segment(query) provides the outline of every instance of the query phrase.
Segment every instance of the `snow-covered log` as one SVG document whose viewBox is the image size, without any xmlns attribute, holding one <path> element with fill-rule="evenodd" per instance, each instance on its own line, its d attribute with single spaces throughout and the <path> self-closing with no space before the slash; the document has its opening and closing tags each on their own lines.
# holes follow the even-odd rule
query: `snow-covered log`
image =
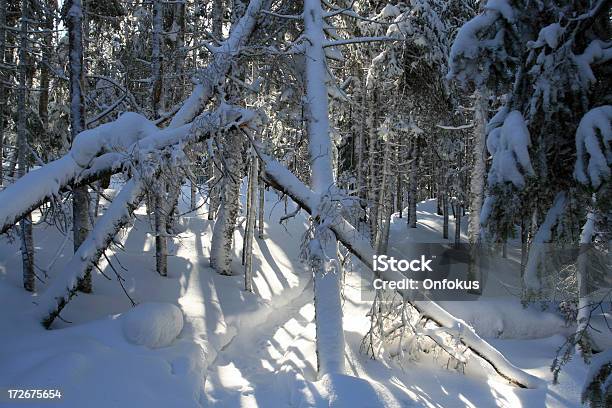
<svg viewBox="0 0 612 408">
<path fill-rule="evenodd" d="M 433 301 L 412 301 L 408 291 L 398 291 L 407 303 L 408 302 L 424 317 L 433 321 L 443 328 L 445 332 L 458 338 L 475 354 L 490 364 L 500 376 L 506 379 L 511 383 L 524 388 L 536 388 L 541 384 L 541 380 L 523 371 L 510 363 L 502 354 L 483 339 L 468 325 L 464 321 L 453 316 Z M 264 180 L 274 188 L 288 195 L 299 205 L 308 212 L 312 213 L 314 206 L 320 202 L 320 197 L 313 192 L 279 162 L 263 153 L 259 153 L 264 163 L 263 172 Z M 339 241 L 379 277 L 386 280 L 397 280 L 404 278 L 399 272 L 388 271 L 386 272 L 374 271 L 372 263 L 374 251 L 368 239 L 360 234 L 355 228 L 338 213 L 330 224 L 330 228 L 334 233 Z"/>
<path fill-rule="evenodd" d="M 0 192 L 0 234 L 5 232 L 27 214 L 71 185 L 86 183 L 106 175 L 119 172 L 129 163 L 148 153 L 173 145 L 204 140 L 214 131 L 221 131 L 235 127 L 245 126 L 257 116 L 252 111 L 228 105 L 221 105 L 217 110 L 203 113 L 191 123 L 175 128 L 160 129 L 142 115 L 134 113 L 125 113 L 115 121 L 80 133 L 74 142 L 70 151 L 62 157 L 28 173 L 23 177 Z"/>
<path fill-rule="evenodd" d="M 64 307 L 76 293 L 78 283 L 94 266 L 120 229 L 131 219 L 132 213 L 140 202 L 144 194 L 144 185 L 140 180 L 130 179 L 111 203 L 108 209 L 98 220 L 90 233 L 60 274 L 56 276 L 50 285 L 37 300 L 39 316 L 45 327 L 49 327 Z"/>
</svg>

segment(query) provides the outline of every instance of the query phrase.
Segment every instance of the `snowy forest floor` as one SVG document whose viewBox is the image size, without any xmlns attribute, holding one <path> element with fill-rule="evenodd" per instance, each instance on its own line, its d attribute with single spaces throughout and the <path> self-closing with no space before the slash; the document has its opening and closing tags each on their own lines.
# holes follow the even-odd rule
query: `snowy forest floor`
<svg viewBox="0 0 612 408">
<path fill-rule="evenodd" d="M 172 240 L 167 279 L 155 274 L 153 240 L 144 207 L 139 208 L 134 226 L 121 235 L 125 250 L 108 251 L 109 258 L 125 279 L 125 287 L 136 302 L 167 302 L 181 307 L 185 323 L 179 337 L 168 347 L 152 349 L 130 343 L 123 334 L 122 323 L 131 306 L 105 260 L 99 266 L 112 280 L 94 272 L 94 294 L 79 294 L 67 307 L 53 329 L 47 332 L 33 316 L 36 298 L 21 289 L 21 259 L 18 244 L 4 236 L 0 238 L 0 387 L 60 389 L 63 396 L 58 406 L 75 407 L 288 407 L 292 406 L 405 407 L 580 407 L 579 396 L 587 368 L 575 358 L 561 372 L 559 385 L 553 385 L 549 366 L 568 329 L 558 315 L 532 307 L 524 310 L 512 291 L 518 284 L 516 247 L 510 247 L 509 258 L 491 268 L 484 298 L 474 302 L 443 302 L 443 307 L 467 322 L 519 367 L 546 380 L 547 386 L 533 390 L 515 388 L 470 360 L 465 374 L 445 369 L 445 361 L 406 361 L 401 364 L 375 360 L 360 351 L 362 339 L 369 327 L 369 302 L 362 300 L 371 287 L 372 275 L 355 259 L 346 274 L 343 309 L 346 346 L 347 375 L 316 380 L 315 326 L 310 273 L 298 259 L 306 220 L 303 214 L 279 225 L 279 218 L 285 214 L 285 203 L 273 192 L 266 193 L 265 236 L 254 243 L 255 294 L 245 292 L 239 250 L 235 250 L 234 277 L 220 276 L 207 266 L 213 222 L 206 219 L 204 208 L 180 218 L 181 233 Z M 394 216 L 390 240 L 393 252 L 405 253 L 413 242 L 441 242 L 442 218 L 435 213 L 435 199 L 418 204 L 418 229 L 408 229 L 404 220 Z M 72 243 L 54 227 L 39 225 L 35 230 L 36 263 L 53 278 L 70 259 Z M 236 248 L 242 248 L 242 226 L 236 233 Z M 52 267 L 46 268 L 59 250 L 61 255 Z M 6 400 L 0 399 L 0 406 L 10 406 Z M 453 237 L 452 217 L 449 236 Z M 40 292 L 46 286 L 38 282 Z"/>
</svg>

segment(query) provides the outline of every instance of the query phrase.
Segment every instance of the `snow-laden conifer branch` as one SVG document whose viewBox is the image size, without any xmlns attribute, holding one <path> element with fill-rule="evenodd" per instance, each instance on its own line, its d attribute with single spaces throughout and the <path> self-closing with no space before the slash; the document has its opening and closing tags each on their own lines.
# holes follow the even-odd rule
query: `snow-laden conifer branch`
<svg viewBox="0 0 612 408">
<path fill-rule="evenodd" d="M 400 294 L 406 302 L 410 303 L 422 316 L 428 318 L 445 329 L 446 333 L 456 337 L 475 354 L 490 364 L 500 376 L 519 387 L 530 388 L 536 388 L 541 384 L 541 380 L 523 371 L 510 363 L 502 354 L 483 339 L 468 325 L 464 321 L 453 316 L 433 301 L 415 301 L 410 298 L 410 294 L 406 291 L 398 290 Z M 258 148 L 258 153 L 264 164 L 264 180 L 274 188 L 286 194 L 309 213 L 313 213 L 314 208 L 320 201 L 320 196 L 312 191 L 287 169 L 277 161 L 263 153 Z M 367 237 L 362 236 L 354 227 L 339 214 L 335 214 L 333 222 L 329 223 L 330 227 L 337 239 L 380 278 L 387 280 L 397 280 L 404 278 L 399 272 L 388 271 L 384 272 L 374 271 L 372 263 L 374 251 Z"/>
<path fill-rule="evenodd" d="M 576 140 L 577 158 L 574 173 L 575 178 L 582 184 L 589 184 L 595 188 L 597 188 L 611 176 L 612 156 L 612 150 L 610 146 L 612 142 L 612 105 L 605 105 L 593 109 L 586 113 L 581 120 L 576 133 Z"/>
</svg>

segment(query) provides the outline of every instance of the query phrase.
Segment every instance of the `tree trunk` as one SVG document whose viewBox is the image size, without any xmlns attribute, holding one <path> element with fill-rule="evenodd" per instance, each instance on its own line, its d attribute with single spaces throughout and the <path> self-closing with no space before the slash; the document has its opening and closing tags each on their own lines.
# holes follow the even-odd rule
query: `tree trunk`
<svg viewBox="0 0 612 408">
<path fill-rule="evenodd" d="M 444 239 L 448 239 L 449 235 L 449 218 L 448 201 L 448 197 L 446 191 L 444 191 L 442 200 L 443 204 L 443 237 Z"/>
<path fill-rule="evenodd" d="M 82 8 L 81 0 L 69 0 L 68 6 L 67 21 L 69 40 L 69 62 L 70 70 L 71 140 L 73 144 L 77 136 L 85 128 L 84 113 L 84 104 L 82 88 L 83 80 L 83 65 Z M 90 231 L 89 212 L 89 194 L 87 186 L 74 188 L 73 193 L 73 245 L 75 253 Z M 92 290 L 91 274 L 89 270 L 86 275 L 79 283 L 78 289 L 89 294 Z"/>
<path fill-rule="evenodd" d="M 378 176 L 376 166 L 376 160 L 377 154 L 376 150 L 377 144 L 376 119 L 376 90 L 372 89 L 369 93 L 372 95 L 368 99 L 369 104 L 368 113 L 368 162 L 369 176 L 367 182 L 368 185 L 366 193 L 367 201 L 369 205 L 369 217 L 370 237 L 372 245 L 375 245 L 378 232 L 378 212 L 377 197 Z"/>
<path fill-rule="evenodd" d="M 461 206 L 458 202 L 455 205 L 455 240 L 454 244 L 455 248 L 459 248 L 461 243 Z"/>
<path fill-rule="evenodd" d="M 259 188 L 259 194 L 258 217 L 258 239 L 264 239 L 264 222 L 265 200 L 265 189 L 263 183 Z M 258 182 L 262 177 L 262 171 L 260 167 Z"/>
<path fill-rule="evenodd" d="M 160 104 L 163 84 L 162 81 L 162 54 L 161 49 L 163 26 L 162 22 L 163 14 L 162 0 L 153 0 L 153 16 L 152 20 L 153 24 L 152 33 L 152 46 L 151 69 L 151 100 L 152 118 L 157 119 L 159 116 Z"/>
<path fill-rule="evenodd" d="M 340 287 L 341 271 L 337 268 L 338 262 L 336 258 L 337 241 L 325 225 L 324 219 L 318 217 L 327 217 L 322 207 L 322 212 L 314 220 L 314 234 L 309 245 L 309 263 L 314 275 L 314 296 L 316 331 L 316 345 L 319 376 L 329 373 L 344 373 L 344 337 L 342 319 L 342 307 L 340 297 Z M 306 91 L 309 112 L 307 124 L 311 170 L 311 185 L 313 190 L 322 197 L 335 187 L 332 164 L 332 146 L 329 134 L 329 113 L 326 84 L 327 70 L 323 46 L 325 39 L 323 28 L 324 24 L 320 0 L 304 0 L 304 26 L 306 38 L 305 69 Z"/>
<path fill-rule="evenodd" d="M 356 188 L 360 206 L 363 209 L 365 209 L 367 196 L 366 184 L 364 180 L 365 148 L 365 141 L 367 125 L 367 120 L 366 116 L 367 112 L 367 93 L 365 79 L 364 75 L 361 82 L 361 97 L 360 116 L 359 121 L 360 125 L 356 140 L 355 149 L 357 158 L 356 169 L 357 172 L 356 177 Z"/>
<path fill-rule="evenodd" d="M 253 154 L 252 154 L 249 172 L 248 187 L 247 214 L 247 219 L 245 235 L 246 244 L 245 249 L 246 256 L 245 263 L 245 290 L 253 293 L 253 263 L 252 258 L 255 224 L 256 204 L 255 204 L 258 191 L 258 183 L 257 181 L 259 173 L 259 159 Z"/>
<path fill-rule="evenodd" d="M 197 186 L 195 178 L 195 176 L 192 176 L 189 181 L 190 181 L 190 209 L 191 211 L 195 211 L 197 206 L 196 202 L 197 192 Z"/>
<path fill-rule="evenodd" d="M 183 100 L 185 87 L 184 89 L 184 67 L 187 56 L 187 51 L 185 47 L 186 21 L 186 6 L 185 1 L 180 1 L 175 4 L 173 15 L 173 26 L 179 27 L 176 36 L 176 40 L 174 43 L 175 66 L 174 67 L 175 70 L 174 75 L 176 75 L 178 79 L 178 86 L 173 86 L 173 97 L 172 102 L 173 104 Z"/>
<path fill-rule="evenodd" d="M 209 204 L 207 218 L 209 220 L 214 220 L 216 215 L 219 208 L 219 186 L 220 180 L 219 171 L 216 165 L 215 160 L 213 155 L 211 153 L 209 161 L 210 167 L 208 189 L 207 191 Z"/>
<path fill-rule="evenodd" d="M 216 221 L 214 225 L 210 256 L 210 265 L 219 273 L 223 275 L 232 275 L 231 265 L 232 257 L 233 236 L 240 205 L 239 199 L 240 195 L 241 165 L 242 160 L 241 155 L 243 143 L 243 136 L 236 131 L 231 131 L 226 134 L 226 140 L 221 149 L 222 156 L 223 154 L 225 167 L 221 182 L 221 201 Z"/>
<path fill-rule="evenodd" d="M 486 91 L 480 89 L 475 92 L 474 135 L 473 155 L 474 167 L 471 174 L 470 193 L 470 212 L 468 224 L 468 238 L 471 245 L 478 243 L 480 238 L 480 213 L 483 202 L 483 200 L 486 166 L 486 125 L 488 118 L 488 100 Z"/>
<path fill-rule="evenodd" d="M 29 0 L 22 0 L 21 21 L 19 35 L 19 56 L 18 73 L 19 77 L 18 98 L 18 115 L 17 132 L 18 144 L 17 177 L 20 178 L 24 176 L 28 167 L 27 160 L 29 148 L 28 141 L 27 118 L 26 104 L 27 94 L 27 54 L 28 40 L 27 35 L 28 31 L 29 11 Z M 23 278 L 23 285 L 26 290 L 31 292 L 35 292 L 34 250 L 33 245 L 33 236 L 31 214 L 28 214 L 25 218 L 20 221 L 21 246 Z"/>
<path fill-rule="evenodd" d="M 401 182 L 402 176 L 398 168 L 398 172 L 396 182 L 396 209 L 399 213 L 399 219 L 403 218 L 403 197 L 402 184 Z M 398 157 L 398 163 L 399 161 L 399 155 Z"/>
<path fill-rule="evenodd" d="M 390 184 L 391 176 L 389 173 L 389 163 L 391 159 L 391 140 L 383 141 L 384 145 L 382 179 L 380 184 L 380 188 L 377 205 L 379 209 L 378 212 L 380 216 L 378 224 L 380 225 L 380 231 L 377 231 L 376 236 L 375 247 L 378 254 L 386 254 L 387 250 L 387 242 L 389 234 L 390 222 L 392 207 L 392 200 L 389 199 L 391 189 L 389 185 Z"/>
<path fill-rule="evenodd" d="M 167 188 L 166 181 L 158 179 L 153 184 L 152 200 L 154 207 L 154 217 L 155 247 L 156 271 L 161 276 L 167 276 L 167 237 L 168 209 L 172 208 L 172 206 L 168 201 Z"/>
<path fill-rule="evenodd" d="M 527 261 L 528 251 L 529 224 L 523 219 L 521 222 L 521 231 L 520 235 L 521 241 L 521 263 L 520 268 L 521 282 L 523 282 L 523 278 L 526 265 Z"/>
<path fill-rule="evenodd" d="M 409 224 L 410 228 L 417 228 L 417 204 L 418 200 L 417 197 L 418 189 L 417 191 L 418 165 L 419 153 L 416 139 L 413 143 L 412 156 L 412 160 L 410 169 L 409 190 L 410 203 L 409 210 Z"/>
<path fill-rule="evenodd" d="M 48 133 L 48 125 L 49 119 L 48 115 L 49 93 L 49 85 L 50 81 L 49 74 L 49 66 L 53 49 L 53 17 L 52 13 L 53 9 L 44 11 L 44 21 L 43 25 L 44 29 L 49 31 L 43 34 L 42 49 L 42 55 L 40 73 L 40 90 L 38 112 L 43 128 L 44 135 L 46 140 L 47 146 L 53 146 Z M 48 151 L 46 148 L 43 153 L 44 155 L 45 161 L 48 161 Z M 54 5 L 48 1 L 43 4 L 50 8 Z"/>
</svg>

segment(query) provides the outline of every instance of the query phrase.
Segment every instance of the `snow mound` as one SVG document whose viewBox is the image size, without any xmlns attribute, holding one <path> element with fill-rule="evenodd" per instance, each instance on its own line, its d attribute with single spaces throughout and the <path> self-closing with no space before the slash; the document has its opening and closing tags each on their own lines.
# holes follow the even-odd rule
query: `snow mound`
<svg viewBox="0 0 612 408">
<path fill-rule="evenodd" d="M 129 342 L 139 345 L 143 345 L 150 348 L 156 348 L 169 346 L 179 334 L 183 327 L 183 316 L 181 311 L 176 305 L 169 303 L 144 303 L 138 305 L 134 308 L 122 316 L 122 327 L 124 335 Z"/>
</svg>

